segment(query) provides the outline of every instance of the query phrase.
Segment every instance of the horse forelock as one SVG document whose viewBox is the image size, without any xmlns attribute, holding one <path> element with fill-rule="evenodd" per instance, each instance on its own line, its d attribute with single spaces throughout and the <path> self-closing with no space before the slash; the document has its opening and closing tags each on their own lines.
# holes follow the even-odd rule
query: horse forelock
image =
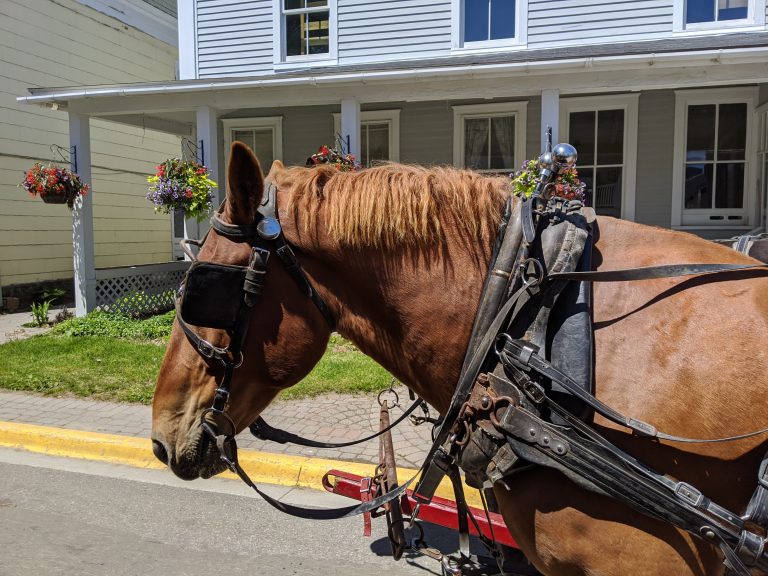
<svg viewBox="0 0 768 576">
<path fill-rule="evenodd" d="M 276 175 L 278 188 L 289 190 L 288 212 L 302 222 L 305 232 L 314 229 L 321 214 L 328 234 L 341 244 L 352 247 L 394 248 L 399 246 L 428 247 L 444 241 L 448 229 L 470 239 L 486 239 L 495 232 L 506 198 L 512 193 L 508 178 L 485 176 L 471 171 L 445 167 L 424 167 L 391 163 L 357 172 L 340 172 L 328 166 L 290 168 Z"/>
</svg>

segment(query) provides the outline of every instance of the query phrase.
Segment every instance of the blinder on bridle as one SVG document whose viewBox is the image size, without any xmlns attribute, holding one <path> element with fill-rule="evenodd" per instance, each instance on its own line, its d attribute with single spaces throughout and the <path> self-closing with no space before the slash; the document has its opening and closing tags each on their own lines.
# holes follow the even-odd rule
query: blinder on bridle
<svg viewBox="0 0 768 576">
<path fill-rule="evenodd" d="M 214 262 L 199 261 L 189 246 L 203 247 L 207 236 L 201 241 L 185 239 L 181 241 L 182 248 L 193 262 L 182 281 L 176 301 L 177 320 L 185 335 L 203 357 L 220 361 L 224 367 L 224 375 L 217 388 L 212 406 L 204 412 L 201 423 L 206 433 L 214 438 L 218 437 L 204 416 L 210 412 L 223 415 L 232 425 L 231 419 L 224 413 L 229 396 L 233 371 L 243 363 L 242 350 L 253 310 L 261 295 L 266 276 L 269 257 L 274 253 L 305 295 L 313 301 L 331 328 L 335 329 L 335 320 L 326 303 L 313 288 L 290 246 L 284 238 L 280 224 L 275 215 L 276 188 L 271 182 L 265 192 L 265 200 L 258 210 L 256 222 L 246 225 L 233 225 L 221 220 L 221 209 L 211 218 L 211 228 L 217 233 L 233 240 L 246 242 L 252 247 L 247 266 L 218 264 Z M 192 326 L 226 330 L 230 337 L 228 346 L 218 347 L 198 335 Z"/>
</svg>

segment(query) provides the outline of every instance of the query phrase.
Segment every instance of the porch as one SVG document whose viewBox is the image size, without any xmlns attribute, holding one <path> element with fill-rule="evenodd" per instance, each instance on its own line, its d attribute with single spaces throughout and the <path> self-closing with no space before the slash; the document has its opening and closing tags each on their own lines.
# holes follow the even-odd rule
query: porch
<svg viewBox="0 0 768 576">
<path fill-rule="evenodd" d="M 683 197 L 685 162 L 676 160 L 681 145 L 675 139 L 686 132 L 675 125 L 686 113 L 674 108 L 680 93 L 719 93 L 714 103 L 727 102 L 732 94 L 747 102 L 749 118 L 756 116 L 768 127 L 768 115 L 763 104 L 768 98 L 768 81 L 760 55 L 722 56 L 714 64 L 708 53 L 560 61 L 539 65 L 535 73 L 524 63 L 413 69 L 287 74 L 264 77 L 48 90 L 36 89 L 21 101 L 64 110 L 69 114 L 70 144 L 77 150 L 79 174 L 90 182 L 90 117 L 183 134 L 197 142 L 198 160 L 207 166 L 213 180 L 219 183 L 214 202 L 222 202 L 225 193 L 224 170 L 229 143 L 234 139 L 244 140 L 256 150 L 266 171 L 274 158 L 299 165 L 322 144 L 330 144 L 337 133 L 353 154 L 371 159 L 374 140 L 387 147 L 387 159 L 426 164 L 451 164 L 507 173 L 542 151 L 545 126 L 553 126 L 554 140 L 570 139 L 583 154 L 578 165 L 590 182 L 592 201 L 598 212 L 655 225 L 688 229 L 709 237 L 725 237 L 763 227 L 766 197 L 758 182 L 759 170 L 768 170 L 768 137 L 749 128 L 745 142 L 745 192 L 740 207 L 699 226 L 686 224 Z M 119 299 L 121 290 L 144 289 L 122 278 L 133 278 L 135 269 L 103 272 L 94 269 L 92 194 L 76 206 L 73 219 L 77 315 L 109 305 L 98 284 L 110 279 L 108 299 Z M 168 287 L 152 289 L 167 293 L 182 265 L 174 264 L 144 273 L 167 273 Z M 187 220 L 183 229 L 186 237 L 201 237 L 208 225 Z M 510 136 L 491 142 L 495 125 L 509 127 Z M 739 88 L 746 78 L 753 78 L 750 88 Z M 489 145 L 471 143 L 479 134 Z M 376 130 L 387 125 L 386 139 Z"/>
</svg>

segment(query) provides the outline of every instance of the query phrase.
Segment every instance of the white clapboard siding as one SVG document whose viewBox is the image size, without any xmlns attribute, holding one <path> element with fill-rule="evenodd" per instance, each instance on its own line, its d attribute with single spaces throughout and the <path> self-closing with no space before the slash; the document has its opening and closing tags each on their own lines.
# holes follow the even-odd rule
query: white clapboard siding
<svg viewBox="0 0 768 576">
<path fill-rule="evenodd" d="M 575 46 L 592 43 L 620 42 L 662 38 L 672 36 L 673 2 L 657 0 L 627 0 L 619 1 L 597 0 L 530 0 L 528 22 L 528 47 L 534 49 L 549 46 Z"/>
<path fill-rule="evenodd" d="M 340 64 L 375 61 L 384 61 L 403 58 L 430 57 L 450 54 L 451 42 L 451 0 L 338 0 L 338 55 Z"/>
<path fill-rule="evenodd" d="M 67 113 L 17 103 L 15 99 L 28 93 L 28 88 L 119 83 L 173 79 L 177 54 L 176 48 L 73 0 L 1 0 L 0 5 L 0 203 L 0 283 L 4 286 L 72 277 L 72 217 L 66 206 L 44 204 L 37 198 L 30 198 L 19 185 L 26 170 L 36 161 L 48 162 L 52 159 L 51 144 L 69 147 Z M 178 155 L 181 146 L 177 136 L 92 118 L 91 135 L 96 267 L 106 267 L 167 261 L 173 258 L 169 216 L 155 213 L 146 198 L 146 176 L 165 158 Z"/>
<path fill-rule="evenodd" d="M 231 1 L 213 0 L 197 0 L 196 4 L 198 73 L 200 77 L 248 75 L 271 71 L 273 67 L 273 41 L 272 0 Z"/>
</svg>

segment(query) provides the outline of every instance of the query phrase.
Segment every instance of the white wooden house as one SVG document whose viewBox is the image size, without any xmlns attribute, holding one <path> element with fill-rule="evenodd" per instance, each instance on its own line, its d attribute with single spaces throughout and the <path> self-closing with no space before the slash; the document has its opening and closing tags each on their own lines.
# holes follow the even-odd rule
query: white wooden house
<svg viewBox="0 0 768 576">
<path fill-rule="evenodd" d="M 383 159 L 429 164 L 452 164 L 508 174 L 541 151 L 544 126 L 552 125 L 556 140 L 569 141 L 579 149 L 579 175 L 588 182 L 596 211 L 645 223 L 688 230 L 707 237 L 726 237 L 764 227 L 768 176 L 768 38 L 765 0 L 244 0 L 178 0 L 180 81 L 63 88 L 36 88 L 19 101 L 67 110 L 70 118 L 72 144 L 85 145 L 90 118 L 158 127 L 191 123 L 214 175 L 222 175 L 229 142 L 239 138 L 254 147 L 266 167 L 276 157 L 289 164 L 302 163 L 320 144 L 331 143 L 337 131 L 365 163 Z M 84 260 L 79 273 L 83 309 L 91 308 L 92 261 Z M 89 230 L 89 199 L 75 230 Z"/>
<path fill-rule="evenodd" d="M 32 107 L 16 101 L 32 87 L 150 81 L 170 82 L 175 78 L 178 58 L 175 0 L 3 0 L 0 4 L 0 207 L 0 293 L 27 303 L 47 284 L 70 285 L 73 273 L 72 217 L 66 206 L 45 205 L 38 199 L 31 198 L 18 185 L 35 161 L 68 160 L 69 152 L 56 152 L 51 145 L 69 148 L 70 125 L 66 114 L 49 108 Z M 96 192 L 93 198 L 94 226 L 90 257 L 100 269 L 167 262 L 172 259 L 171 220 L 165 215 L 156 215 L 144 197 L 147 188 L 146 177 L 161 159 L 179 154 L 180 137 L 167 131 L 152 130 L 151 123 L 119 123 L 94 118 L 90 123 L 90 157 L 83 165 Z M 78 151 L 83 157 L 89 144 L 85 144 Z"/>
</svg>

